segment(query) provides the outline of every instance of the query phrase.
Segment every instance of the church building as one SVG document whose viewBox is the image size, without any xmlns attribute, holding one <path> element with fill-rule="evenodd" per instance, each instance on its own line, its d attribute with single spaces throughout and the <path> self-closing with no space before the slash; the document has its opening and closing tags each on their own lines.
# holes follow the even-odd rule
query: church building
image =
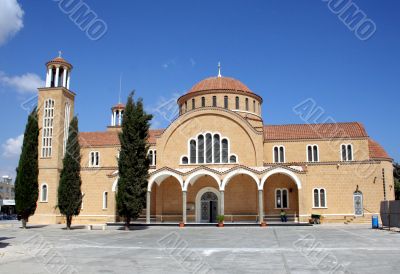
<svg viewBox="0 0 400 274">
<path fill-rule="evenodd" d="M 312 214 L 320 214 L 324 222 L 359 222 L 370 220 L 372 214 L 379 214 L 381 200 L 394 200 L 394 189 L 392 160 L 382 147 L 370 137 L 362 124 L 358 122 L 337 123 L 272 125 L 264 124 L 262 116 L 263 98 L 237 79 L 222 76 L 220 72 L 217 76 L 204 79 L 196 84 L 176 101 L 180 114 L 165 129 L 150 129 L 148 141 L 150 147 L 148 155 L 151 161 L 147 190 L 147 203 L 141 221 L 149 223 L 215 223 L 217 215 L 224 215 L 226 223 L 258 223 L 278 220 L 281 210 L 285 210 L 291 222 L 308 222 Z M 58 183 L 67 141 L 69 124 L 74 114 L 75 93 L 70 86 L 72 65 L 60 56 L 47 63 L 46 86 L 38 90 L 39 144 L 39 197 L 35 214 L 30 218 L 30 222 L 48 224 L 63 223 L 64 219 L 56 208 Z M 116 213 L 115 194 L 118 190 L 118 161 L 120 146 L 118 135 L 120 131 L 124 112 L 124 104 L 117 104 L 111 108 L 111 121 L 105 130 L 96 132 L 80 132 L 79 137 L 81 148 L 81 170 L 83 201 L 80 215 L 73 218 L 73 223 L 78 224 L 115 222 L 121 220 Z"/>
</svg>

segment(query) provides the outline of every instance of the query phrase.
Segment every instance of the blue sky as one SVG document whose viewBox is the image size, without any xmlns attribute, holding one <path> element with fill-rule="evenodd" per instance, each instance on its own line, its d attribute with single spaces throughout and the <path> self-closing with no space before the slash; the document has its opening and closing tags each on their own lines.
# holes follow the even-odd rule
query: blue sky
<svg viewBox="0 0 400 274">
<path fill-rule="evenodd" d="M 45 76 L 45 62 L 57 56 L 59 50 L 63 50 L 63 56 L 74 65 L 71 81 L 71 89 L 76 92 L 76 113 L 79 118 L 81 132 L 103 130 L 110 122 L 110 107 L 118 101 L 119 77 L 123 75 L 122 96 L 124 100 L 132 88 L 143 99 L 147 109 L 156 114 L 152 127 L 164 127 L 169 123 L 154 111 L 160 105 L 187 91 L 192 85 L 206 77 L 217 75 L 217 62 L 222 62 L 222 75 L 238 78 L 263 98 L 263 116 L 265 124 L 304 123 L 293 111 L 293 106 L 310 97 L 325 111 L 324 117 L 331 117 L 338 122 L 358 121 L 364 124 L 370 136 L 382 144 L 395 160 L 400 161 L 397 114 L 399 98 L 400 74 L 399 56 L 400 42 L 400 2 L 395 0 L 376 1 L 372 0 L 353 1 L 376 26 L 376 31 L 369 40 L 362 41 L 329 9 L 326 1 L 311 0 L 195 1 L 126 1 L 88 0 L 84 1 L 107 26 L 107 31 L 101 39 L 93 41 L 59 8 L 57 0 L 0 0 L 0 93 L 2 105 L 0 112 L 2 129 L 0 133 L 0 175 L 14 173 L 27 114 L 21 107 L 21 103 L 35 95 Z"/>
</svg>

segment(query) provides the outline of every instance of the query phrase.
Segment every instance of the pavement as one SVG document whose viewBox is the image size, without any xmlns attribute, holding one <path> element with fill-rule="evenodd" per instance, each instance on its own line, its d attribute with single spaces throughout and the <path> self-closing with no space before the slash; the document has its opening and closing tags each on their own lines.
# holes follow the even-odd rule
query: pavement
<svg viewBox="0 0 400 274">
<path fill-rule="evenodd" d="M 17 222 L 0 223 L 0 273 L 7 273 L 400 273 L 400 233 L 382 230 L 372 230 L 369 225 L 324 225 L 308 227 L 226 227 L 222 228 L 212 227 L 137 227 L 127 232 L 115 226 L 106 230 L 88 230 L 83 226 L 74 226 L 74 230 L 66 231 L 62 225 L 38 226 L 31 225 L 26 231 L 20 228 Z"/>
</svg>

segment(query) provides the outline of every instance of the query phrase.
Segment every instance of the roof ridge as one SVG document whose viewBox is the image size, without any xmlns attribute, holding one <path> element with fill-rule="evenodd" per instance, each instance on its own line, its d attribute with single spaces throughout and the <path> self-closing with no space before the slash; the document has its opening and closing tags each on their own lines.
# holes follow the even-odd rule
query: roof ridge
<svg viewBox="0 0 400 274">
<path fill-rule="evenodd" d="M 360 127 L 364 129 L 362 123 L 355 121 L 353 122 L 345 122 L 327 123 L 303 123 L 295 124 L 297 123 L 283 124 L 266 124 L 262 125 L 265 127 L 270 126 L 294 126 L 307 125 L 311 126 L 312 125 L 329 125 L 346 124 L 357 124 L 362 126 Z"/>
</svg>

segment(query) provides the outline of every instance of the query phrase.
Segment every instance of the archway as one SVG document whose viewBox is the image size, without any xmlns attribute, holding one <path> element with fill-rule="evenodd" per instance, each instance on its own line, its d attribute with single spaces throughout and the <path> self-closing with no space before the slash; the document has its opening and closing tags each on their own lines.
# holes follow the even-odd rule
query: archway
<svg viewBox="0 0 400 274">
<path fill-rule="evenodd" d="M 257 176 L 246 170 L 241 171 L 239 170 L 227 175 L 224 180 L 222 186 L 224 193 L 224 210 L 225 220 L 228 222 L 258 222 L 260 221 L 258 188 L 259 190 L 259 180 Z"/>
<path fill-rule="evenodd" d="M 215 188 L 211 187 L 206 187 L 197 192 L 195 205 L 196 213 L 196 222 L 201 223 L 216 223 L 216 218 L 219 213 L 220 209 L 220 193 Z"/>
<path fill-rule="evenodd" d="M 187 177 L 185 181 L 184 188 L 187 193 L 187 222 L 202 222 L 201 217 L 201 195 L 207 192 L 214 193 L 217 197 L 217 203 L 211 203 L 210 206 L 211 210 L 216 205 L 217 214 L 220 214 L 220 200 L 221 202 L 219 189 L 220 187 L 220 178 L 215 174 L 209 171 L 201 170 L 194 173 Z M 212 212 L 211 213 L 211 217 L 216 217 Z M 206 221 L 204 217 L 203 222 Z"/>
<path fill-rule="evenodd" d="M 276 222 L 280 222 L 280 216 L 282 209 L 287 215 L 288 221 L 292 222 L 298 220 L 299 212 L 299 190 L 298 186 L 293 178 L 286 174 L 280 173 L 276 173 L 267 177 L 263 185 L 264 204 L 264 208 L 265 216 L 267 223 Z"/>
<path fill-rule="evenodd" d="M 149 223 L 151 219 L 156 222 L 181 222 L 183 217 L 182 196 L 183 181 L 182 177 L 170 171 L 164 171 L 150 177 L 148 185 L 148 192 L 146 214 L 146 222 Z"/>
</svg>

